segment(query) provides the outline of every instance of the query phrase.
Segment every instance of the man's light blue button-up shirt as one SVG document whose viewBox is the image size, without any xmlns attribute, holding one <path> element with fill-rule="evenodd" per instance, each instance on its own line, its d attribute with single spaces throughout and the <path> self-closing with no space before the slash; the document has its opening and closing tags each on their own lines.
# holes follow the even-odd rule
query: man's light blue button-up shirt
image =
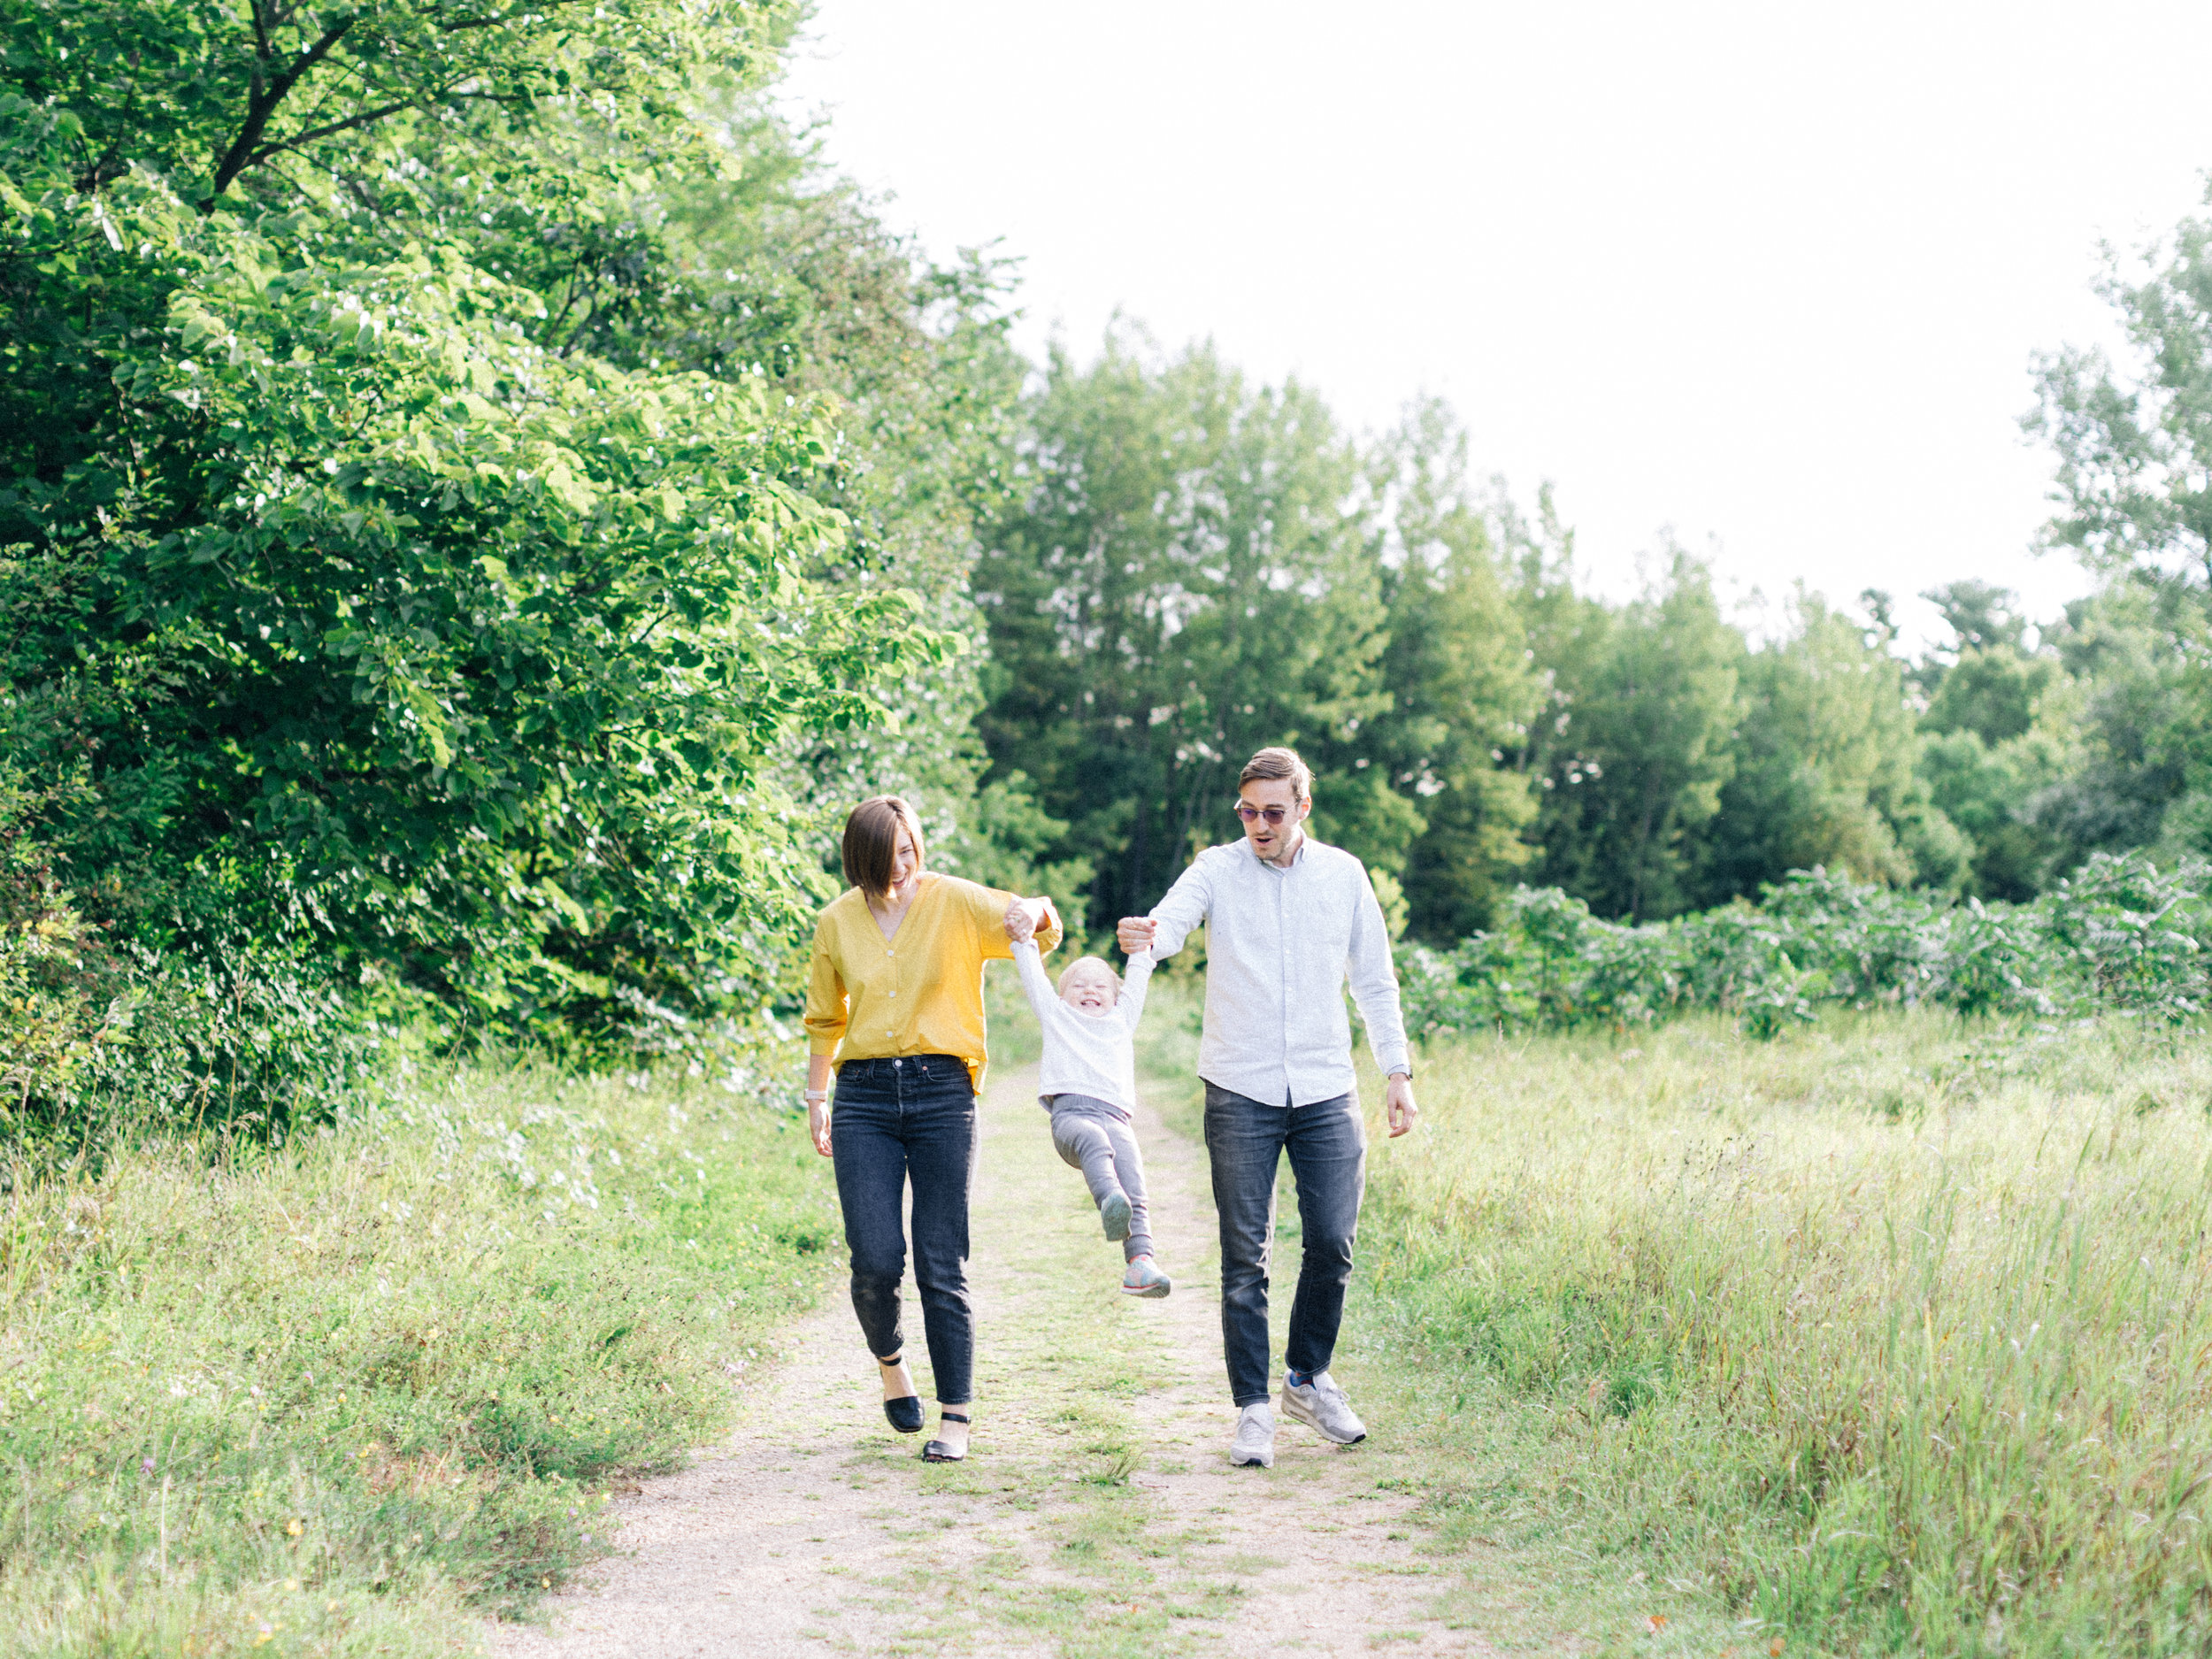
<svg viewBox="0 0 2212 1659">
<path fill-rule="evenodd" d="M 1411 1071 L 1387 927 L 1363 866 L 1355 856 L 1306 837 L 1288 867 L 1262 862 L 1244 839 L 1202 851 L 1150 914 L 1159 923 L 1151 952 L 1156 961 L 1172 956 L 1197 926 L 1207 926 L 1207 984 L 1199 1071 L 1202 1079 L 1257 1101 L 1304 1105 L 1349 1094 L 1356 1087 L 1344 990 L 1348 978 L 1378 1065 L 1386 1073 Z"/>
</svg>

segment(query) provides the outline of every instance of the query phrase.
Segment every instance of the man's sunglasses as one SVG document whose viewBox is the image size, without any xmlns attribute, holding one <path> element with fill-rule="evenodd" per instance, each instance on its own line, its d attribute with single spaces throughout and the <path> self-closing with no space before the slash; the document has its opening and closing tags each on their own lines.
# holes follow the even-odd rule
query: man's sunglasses
<svg viewBox="0 0 2212 1659">
<path fill-rule="evenodd" d="M 1270 826 L 1281 826 L 1292 809 L 1280 806 L 1257 808 L 1240 803 L 1233 809 L 1236 814 L 1247 826 L 1263 818 Z"/>
</svg>

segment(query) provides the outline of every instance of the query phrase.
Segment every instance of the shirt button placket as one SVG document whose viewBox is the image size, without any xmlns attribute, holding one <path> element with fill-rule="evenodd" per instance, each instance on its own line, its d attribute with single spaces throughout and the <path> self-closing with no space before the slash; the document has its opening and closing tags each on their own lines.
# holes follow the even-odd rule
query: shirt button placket
<svg viewBox="0 0 2212 1659">
<path fill-rule="evenodd" d="M 1282 1033 L 1281 1060 L 1286 1104 L 1295 1097 L 1291 1077 L 1289 1039 L 1292 1000 L 1290 978 L 1291 953 L 1289 946 L 1287 889 L 1291 869 L 1284 868 L 1275 887 L 1278 918 L 1279 977 L 1281 999 L 1279 1028 Z"/>
</svg>

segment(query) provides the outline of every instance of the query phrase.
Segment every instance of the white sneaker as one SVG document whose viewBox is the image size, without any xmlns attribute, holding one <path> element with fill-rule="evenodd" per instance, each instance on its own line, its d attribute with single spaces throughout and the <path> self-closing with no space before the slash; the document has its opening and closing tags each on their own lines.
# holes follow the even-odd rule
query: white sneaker
<svg viewBox="0 0 2212 1659">
<path fill-rule="evenodd" d="M 1244 1407 L 1240 1413 L 1230 1455 L 1232 1465 L 1271 1468 L 1273 1461 L 1274 1414 L 1271 1407 L 1263 1402 Z"/>
<path fill-rule="evenodd" d="M 1280 1399 L 1284 1415 L 1310 1427 L 1326 1439 L 1340 1445 L 1355 1444 L 1367 1437 L 1364 1425 L 1351 1409 L 1344 1392 L 1325 1371 L 1317 1373 L 1303 1386 L 1294 1386 L 1286 1375 Z"/>
</svg>

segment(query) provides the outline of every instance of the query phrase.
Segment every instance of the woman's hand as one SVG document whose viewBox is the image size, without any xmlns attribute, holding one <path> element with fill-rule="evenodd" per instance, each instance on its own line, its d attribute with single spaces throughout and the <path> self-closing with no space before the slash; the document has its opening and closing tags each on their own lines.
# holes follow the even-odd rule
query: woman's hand
<svg viewBox="0 0 2212 1659">
<path fill-rule="evenodd" d="M 1009 904 L 1003 920 L 1004 929 L 1010 941 L 1017 943 L 1032 940 L 1037 925 L 1037 916 L 1033 907 L 1041 902 L 1017 898 Z"/>
<path fill-rule="evenodd" d="M 810 1135 L 818 1152 L 824 1156 L 832 1156 L 829 1097 L 832 1079 L 831 1056 L 819 1053 L 809 1056 L 807 1080 L 803 1097 L 808 1109 Z"/>
</svg>

